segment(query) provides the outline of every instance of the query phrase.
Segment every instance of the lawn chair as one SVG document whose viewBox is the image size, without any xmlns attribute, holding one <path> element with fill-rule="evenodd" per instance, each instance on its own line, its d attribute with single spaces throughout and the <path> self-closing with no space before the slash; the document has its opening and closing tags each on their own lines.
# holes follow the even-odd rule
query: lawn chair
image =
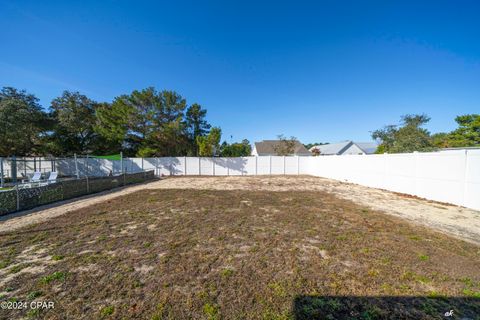
<svg viewBox="0 0 480 320">
<path fill-rule="evenodd" d="M 31 188 L 36 184 L 40 183 L 41 179 L 41 172 L 34 172 L 33 176 L 28 179 L 30 180 L 26 183 L 21 183 L 23 184 L 18 186 L 21 188 Z"/>
<path fill-rule="evenodd" d="M 55 171 L 51 171 L 48 178 L 46 181 L 40 183 L 40 186 L 43 186 L 55 183 L 57 182 L 58 173 Z"/>
</svg>

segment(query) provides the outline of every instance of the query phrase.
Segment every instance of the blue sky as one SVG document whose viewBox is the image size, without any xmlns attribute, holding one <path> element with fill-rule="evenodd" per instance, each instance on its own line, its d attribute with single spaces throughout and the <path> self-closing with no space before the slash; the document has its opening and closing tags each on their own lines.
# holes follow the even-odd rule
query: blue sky
<svg viewBox="0 0 480 320">
<path fill-rule="evenodd" d="M 384 125 L 397 123 L 403 113 L 426 113 L 433 118 L 427 128 L 433 132 L 453 130 L 456 126 L 454 119 L 457 114 L 480 113 L 480 1 L 196 1 L 0 1 L 0 86 L 13 86 L 34 93 L 45 107 L 64 90 L 77 90 L 98 101 L 110 101 L 116 96 L 149 86 L 177 91 L 191 103 L 197 102 L 208 109 L 208 121 L 222 128 L 225 140 L 247 138 L 252 141 L 275 138 L 277 134 L 294 135 L 303 142 L 352 140 L 369 141 L 371 131 Z"/>
</svg>

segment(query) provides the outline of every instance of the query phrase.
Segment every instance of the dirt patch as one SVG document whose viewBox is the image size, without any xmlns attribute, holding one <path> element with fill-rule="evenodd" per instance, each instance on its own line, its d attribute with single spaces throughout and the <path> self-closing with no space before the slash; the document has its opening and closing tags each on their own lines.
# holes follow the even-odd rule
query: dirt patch
<svg viewBox="0 0 480 320">
<path fill-rule="evenodd" d="M 74 211 L 43 223 L 0 234 L 0 270 L 8 270 L 34 256 L 56 258 L 56 263 L 41 262 L 41 268 L 33 272 L 20 272 L 13 278 L 8 278 L 0 287 L 4 300 L 29 301 L 33 298 L 55 302 L 55 310 L 41 310 L 36 317 L 52 319 L 78 318 L 147 319 L 354 319 L 439 319 L 446 311 L 453 310 L 456 316 L 474 319 L 480 312 L 480 247 L 382 213 L 323 191 L 201 190 L 184 188 L 141 191 Z M 3 310 L 0 318 L 11 319 L 26 317 L 28 310 Z M 128 234 L 121 236 L 121 230 L 128 230 Z"/>
<path fill-rule="evenodd" d="M 428 226 L 473 243 L 480 244 L 480 212 L 460 207 L 442 204 L 382 190 L 355 185 L 322 178 L 307 176 L 252 176 L 231 177 L 173 177 L 150 183 L 127 188 L 120 191 L 101 195 L 97 197 L 79 200 L 75 202 L 46 209 L 42 211 L 0 222 L 0 232 L 18 229 L 29 224 L 41 222 L 66 213 L 117 198 L 140 190 L 173 189 L 220 190 L 252 190 L 275 191 L 322 191 L 331 193 L 343 199 L 351 200 L 370 209 L 380 211 L 409 220 L 413 222 Z M 150 197 L 151 193 L 146 193 L 146 201 L 157 201 Z M 246 199 L 241 203 L 245 206 L 251 205 L 250 200 Z M 227 210 L 236 210 L 229 207 Z"/>
<path fill-rule="evenodd" d="M 478 211 L 452 205 L 447 205 L 406 195 L 323 178 L 307 176 L 271 176 L 249 177 L 233 177 L 199 177 L 193 178 L 177 177 L 164 180 L 156 183 L 155 188 L 167 188 L 222 190 L 254 190 L 277 191 L 323 191 L 331 193 L 343 199 L 351 200 L 363 206 L 407 219 L 416 223 L 428 226 L 474 243 L 480 244 L 480 212 Z"/>
</svg>

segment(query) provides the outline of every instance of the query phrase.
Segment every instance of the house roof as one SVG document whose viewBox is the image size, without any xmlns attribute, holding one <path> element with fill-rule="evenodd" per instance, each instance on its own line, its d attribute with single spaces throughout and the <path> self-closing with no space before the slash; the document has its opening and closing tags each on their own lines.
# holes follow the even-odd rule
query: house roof
<svg viewBox="0 0 480 320">
<path fill-rule="evenodd" d="M 375 153 L 378 147 L 378 144 L 374 142 L 354 142 L 355 144 L 367 154 L 371 154 Z"/>
<path fill-rule="evenodd" d="M 260 142 L 255 142 L 255 147 L 258 154 L 275 154 L 275 147 L 282 141 L 278 140 L 264 140 Z M 298 141 L 295 141 L 294 152 L 295 155 L 311 155 L 311 154 L 305 147 L 305 146 Z"/>
<path fill-rule="evenodd" d="M 327 155 L 331 155 L 340 154 L 353 144 L 353 142 L 351 141 L 343 141 L 341 142 L 328 144 L 315 146 L 310 149 L 311 152 L 314 148 L 320 150 L 320 154 Z"/>
<path fill-rule="evenodd" d="M 377 144 L 373 142 L 355 142 L 349 140 L 340 142 L 322 145 L 315 146 L 309 149 L 311 151 L 314 149 L 320 149 L 320 154 L 327 155 L 333 155 L 337 154 L 338 155 L 342 154 L 349 148 L 353 145 L 355 145 L 359 148 L 366 154 L 371 154 L 375 152 L 377 148 Z"/>
</svg>

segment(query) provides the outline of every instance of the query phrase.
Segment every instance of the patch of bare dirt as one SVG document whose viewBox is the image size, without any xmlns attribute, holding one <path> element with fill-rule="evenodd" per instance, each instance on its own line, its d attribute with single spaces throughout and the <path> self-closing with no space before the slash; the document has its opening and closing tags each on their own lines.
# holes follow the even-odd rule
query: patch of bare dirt
<svg viewBox="0 0 480 320">
<path fill-rule="evenodd" d="M 50 319 L 104 318 L 121 319 L 314 319 L 318 318 L 417 319 L 441 318 L 446 311 L 454 310 L 455 316 L 474 319 L 480 312 L 480 247 L 368 208 L 325 191 L 204 190 L 184 188 L 149 190 L 148 194 L 143 190 L 77 210 L 44 222 L 0 234 L 0 269 L 4 276 L 0 289 L 3 300 L 29 301 L 33 298 L 55 302 L 55 310 L 41 310 L 36 317 Z M 0 318 L 13 319 L 26 317 L 28 310 L 3 310 Z"/>
<path fill-rule="evenodd" d="M 470 242 L 480 244 L 480 212 L 475 210 L 451 205 L 446 205 L 418 198 L 378 189 L 322 178 L 307 176 L 283 176 L 235 177 L 176 177 L 163 180 L 155 183 L 155 188 L 168 189 L 172 188 L 210 190 L 253 190 L 276 191 L 322 191 L 331 193 L 343 199 L 351 200 L 358 204 L 366 207 L 428 226 Z"/>
<path fill-rule="evenodd" d="M 322 178 L 307 176 L 265 176 L 249 177 L 245 176 L 237 177 L 173 177 L 146 184 L 134 186 L 115 192 L 108 193 L 62 205 L 53 205 L 49 208 L 23 216 L 0 222 L 0 232 L 15 230 L 24 226 L 44 221 L 72 211 L 114 199 L 140 190 L 173 189 L 222 190 L 250 190 L 279 191 L 323 191 L 331 193 L 343 199 L 351 200 L 363 206 L 434 228 L 470 242 L 480 244 L 480 212 L 465 208 L 437 203 L 382 190 Z M 248 200 L 243 200 L 243 205 L 248 206 L 252 204 Z M 144 191 L 148 199 L 152 201 L 148 196 L 148 191 Z"/>
</svg>

